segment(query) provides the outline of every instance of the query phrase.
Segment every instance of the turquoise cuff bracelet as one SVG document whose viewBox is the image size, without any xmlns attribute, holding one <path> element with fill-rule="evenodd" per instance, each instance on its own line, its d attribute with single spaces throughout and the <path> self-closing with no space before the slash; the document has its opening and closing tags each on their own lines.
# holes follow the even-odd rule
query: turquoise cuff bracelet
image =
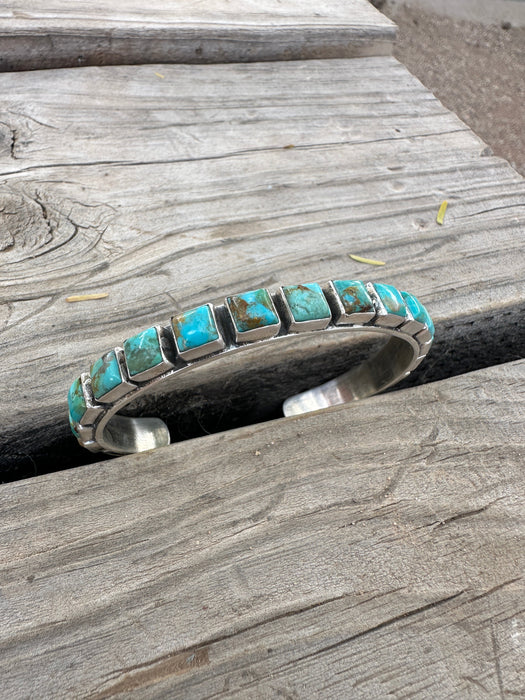
<svg viewBox="0 0 525 700">
<path fill-rule="evenodd" d="M 169 430 L 161 418 L 123 415 L 118 413 L 137 403 L 137 399 L 148 395 L 171 394 L 186 376 L 198 375 L 195 369 L 213 362 L 220 375 L 220 360 L 249 349 L 285 349 L 285 341 L 303 343 L 307 338 L 335 340 L 337 344 L 352 344 L 365 338 L 383 341 L 380 348 L 341 375 L 283 401 L 283 411 L 286 417 L 368 397 L 391 386 L 410 373 L 426 357 L 434 337 L 434 326 L 426 309 L 413 295 L 382 283 L 367 283 L 355 280 L 333 280 L 322 286 L 316 283 L 283 286 L 274 292 L 263 288 L 226 297 L 224 304 L 216 305 L 208 303 L 175 315 L 167 326 L 155 325 L 125 340 L 122 347 L 113 348 L 93 363 L 89 372 L 83 374 L 72 383 L 68 398 L 70 427 L 81 445 L 94 452 L 103 451 L 112 454 L 128 454 L 167 445 L 170 441 Z"/>
</svg>

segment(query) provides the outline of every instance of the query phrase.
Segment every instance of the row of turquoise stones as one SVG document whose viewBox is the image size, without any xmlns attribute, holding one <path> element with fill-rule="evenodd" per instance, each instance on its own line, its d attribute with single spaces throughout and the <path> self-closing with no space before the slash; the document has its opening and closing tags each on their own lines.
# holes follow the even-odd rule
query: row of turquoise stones
<svg viewBox="0 0 525 700">
<path fill-rule="evenodd" d="M 229 297 L 226 301 L 234 324 L 239 335 L 256 329 L 280 324 L 280 320 L 268 290 L 260 289 Z M 221 337 L 210 305 L 204 305 L 175 316 L 172 320 L 172 327 L 178 351 L 182 353 L 212 344 Z M 292 319 L 298 323 L 325 320 L 327 326 L 333 316 L 321 286 L 315 282 L 301 285 L 286 286 L 282 288 Z M 123 346 L 128 373 L 131 379 L 164 363 L 157 327 L 151 327 L 125 341 Z M 374 288 L 387 313 L 399 316 L 401 325 L 407 317 L 407 309 L 415 320 L 425 325 L 433 338 L 434 327 L 428 312 L 414 296 L 406 292 L 400 292 L 391 285 L 376 283 Z M 98 402 L 123 381 L 118 357 L 113 349 L 96 361 L 91 368 L 91 385 L 94 397 Z M 346 315 L 357 313 L 377 313 L 373 301 L 364 283 L 360 281 L 336 280 L 332 282 Z M 68 397 L 70 422 L 74 434 L 78 436 L 77 428 L 87 408 L 80 377 L 71 386 Z"/>
</svg>

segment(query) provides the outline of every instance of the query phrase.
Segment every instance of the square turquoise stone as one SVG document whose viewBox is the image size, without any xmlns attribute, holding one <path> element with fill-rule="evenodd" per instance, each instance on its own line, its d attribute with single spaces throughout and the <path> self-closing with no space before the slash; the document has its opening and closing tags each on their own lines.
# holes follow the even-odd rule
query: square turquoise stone
<svg viewBox="0 0 525 700">
<path fill-rule="evenodd" d="M 159 339 L 156 327 L 151 327 L 126 340 L 123 344 L 128 372 L 131 377 L 135 376 L 152 369 L 163 362 L 163 358 Z"/>
<path fill-rule="evenodd" d="M 294 321 L 300 323 L 326 319 L 327 321 L 331 319 L 331 313 L 330 308 L 319 284 L 315 283 L 309 283 L 300 285 L 286 286 L 282 287 L 286 300 Z"/>
<path fill-rule="evenodd" d="M 171 319 L 176 343 L 179 352 L 182 353 L 199 348 L 219 340 L 219 333 L 210 306 L 206 304 L 179 314 Z"/>
<path fill-rule="evenodd" d="M 91 379 L 91 386 L 95 399 L 100 400 L 113 389 L 122 383 L 122 378 L 119 363 L 114 350 L 111 350 L 95 362 L 92 366 L 90 371 Z"/>
<path fill-rule="evenodd" d="M 280 320 L 275 311 L 271 297 L 269 293 L 266 289 L 262 288 L 237 295 L 228 297 L 226 300 L 235 326 L 238 333 L 245 333 L 270 326 L 276 326 L 280 327 Z"/>
<path fill-rule="evenodd" d="M 417 298 L 409 293 L 402 291 L 401 294 L 405 302 L 406 306 L 415 320 L 427 326 L 433 338 L 434 337 L 435 331 L 434 325 L 432 320 L 426 309 Z"/>
<path fill-rule="evenodd" d="M 374 283 L 375 290 L 384 306 L 387 313 L 405 318 L 406 318 L 406 308 L 404 300 L 400 292 L 394 287 L 390 285 L 381 283 Z"/>
<path fill-rule="evenodd" d="M 68 395 L 69 418 L 72 431 L 78 438 L 77 428 L 87 409 L 87 407 L 82 386 L 81 378 L 77 378 L 72 384 L 69 390 Z"/>
<path fill-rule="evenodd" d="M 345 315 L 349 316 L 356 313 L 363 314 L 368 314 L 375 315 L 375 309 L 371 298 L 363 282 L 356 280 L 333 280 L 332 283 L 342 303 Z"/>
</svg>

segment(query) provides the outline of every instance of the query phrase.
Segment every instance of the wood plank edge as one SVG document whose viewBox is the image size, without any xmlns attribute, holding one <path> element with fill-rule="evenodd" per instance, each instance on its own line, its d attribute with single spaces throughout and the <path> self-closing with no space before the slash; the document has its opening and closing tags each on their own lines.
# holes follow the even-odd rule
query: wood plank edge
<svg viewBox="0 0 525 700">
<path fill-rule="evenodd" d="M 332 412 L 339 414 L 355 411 L 380 410 L 393 404 L 409 405 L 412 397 L 439 393 L 441 388 L 448 390 L 455 386 L 468 385 L 475 386 L 493 381 L 500 375 L 510 374 L 519 377 L 525 375 L 525 359 L 518 359 L 499 365 L 491 366 L 432 382 L 411 386 L 377 395 L 355 405 L 349 404 L 337 406 L 321 411 L 302 416 L 284 417 L 198 437 L 173 444 L 150 453 L 110 458 L 105 458 L 99 454 L 92 454 L 78 446 L 72 438 L 67 440 L 73 448 L 72 466 L 54 472 L 36 475 L 25 479 L 19 479 L 12 484 L 7 483 L 0 485 L 0 489 L 17 488 L 17 485 L 37 489 L 45 483 L 57 483 L 66 482 L 71 479 L 82 481 L 83 475 L 91 479 L 98 470 L 106 475 L 113 470 L 117 471 L 131 461 L 136 463 L 154 454 L 162 457 L 162 462 L 168 461 L 179 452 L 187 456 L 191 455 L 195 448 L 201 449 L 205 447 L 213 452 L 217 445 L 221 445 L 221 450 L 227 449 L 227 443 L 238 443 L 257 435 L 259 440 L 271 440 L 273 435 L 279 432 L 290 422 L 294 422 L 304 430 L 308 431 L 308 422 L 315 422 L 319 415 Z M 79 456 L 88 462 L 74 463 Z M 57 449 L 63 449 L 63 441 L 58 444 Z"/>
<path fill-rule="evenodd" d="M 52 30 L 48 33 L 11 33 L 0 25 L 0 72 L 79 67 L 94 65 L 131 65 L 169 63 L 188 63 L 192 64 L 223 63 L 366 57 L 391 55 L 397 30 L 394 24 L 380 26 L 322 29 L 301 27 L 276 31 L 271 28 L 267 30 L 242 30 L 235 33 L 226 31 L 220 33 L 176 30 L 147 30 L 141 34 L 126 32 L 114 34 L 108 31 L 93 31 L 80 34 Z"/>
</svg>

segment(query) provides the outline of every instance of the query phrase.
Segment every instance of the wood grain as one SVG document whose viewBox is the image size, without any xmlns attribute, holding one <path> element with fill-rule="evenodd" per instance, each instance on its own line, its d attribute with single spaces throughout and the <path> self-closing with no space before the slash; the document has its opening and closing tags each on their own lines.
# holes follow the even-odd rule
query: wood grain
<svg viewBox="0 0 525 700">
<path fill-rule="evenodd" d="M 436 697 L 472 698 L 519 697 L 525 692 L 523 591 L 524 541 L 525 365 L 521 361 L 374 398 L 358 404 L 213 435 L 158 450 L 2 486 L 0 530 L 0 670 L 5 697 L 88 698 L 139 697 L 229 698 Z"/>
<path fill-rule="evenodd" d="M 286 4 L 275 0 L 212 2 L 201 3 L 188 0 L 156 0 L 147 4 L 131 0 L 101 0 L 91 3 L 56 0 L 52 3 L 42 0 L 7 0 L 0 9 L 0 71 L 8 71 L 115 64 L 176 63 L 203 63 L 320 58 L 333 58 L 390 54 L 396 31 L 395 25 L 365 0 L 328 0 L 322 4 L 304 0 L 287 0 Z"/>
<path fill-rule="evenodd" d="M 352 277 L 390 282 L 419 296 L 438 322 L 437 348 L 426 365 L 430 379 L 518 357 L 523 348 L 522 314 L 525 300 L 524 180 L 503 161 L 487 155 L 484 144 L 392 58 L 386 58 L 212 66 L 112 67 L 1 75 L 3 141 L 0 158 L 0 292 L 1 348 L 0 459 L 3 472 L 20 467 L 16 477 L 40 471 L 43 453 L 49 469 L 63 455 L 67 465 L 88 458 L 69 437 L 65 398 L 70 382 L 103 352 L 153 323 L 166 322 L 174 312 L 258 286 Z M 109 293 L 107 299 L 71 304 L 65 301 L 71 294 Z M 383 268 L 361 265 L 348 257 L 350 253 L 387 261 Z M 434 221 L 443 198 L 450 201 L 443 227 Z"/>
</svg>

